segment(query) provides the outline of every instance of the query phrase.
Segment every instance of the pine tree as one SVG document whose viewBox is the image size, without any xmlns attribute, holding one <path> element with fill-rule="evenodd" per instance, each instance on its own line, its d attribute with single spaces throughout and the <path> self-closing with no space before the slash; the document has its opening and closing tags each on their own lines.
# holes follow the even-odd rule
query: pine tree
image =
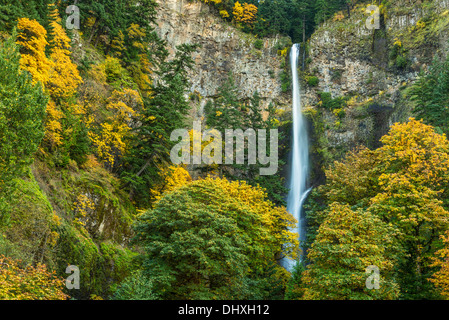
<svg viewBox="0 0 449 320">
<path fill-rule="evenodd" d="M 240 101 L 238 98 L 238 88 L 235 84 L 231 73 L 228 78 L 220 88 L 216 99 L 205 106 L 206 125 L 219 131 L 224 138 L 226 129 L 241 129 L 244 131 L 248 129 L 258 130 L 263 129 L 267 131 L 278 128 L 279 122 L 275 117 L 275 107 L 271 103 L 267 111 L 268 115 L 266 119 L 262 116 L 259 93 L 256 91 L 249 101 Z M 220 165 L 220 174 L 230 179 L 237 180 L 244 180 L 253 185 L 259 185 L 266 189 L 270 200 L 279 205 L 285 205 L 284 195 L 287 191 L 283 184 L 285 180 L 280 176 L 279 172 L 273 175 L 263 176 L 259 175 L 261 166 L 259 163 L 248 165 L 248 155 L 245 151 L 245 164 Z M 283 140 L 283 134 L 279 133 L 279 141 Z M 279 160 L 279 167 L 284 164 L 283 160 Z M 266 138 L 269 139 L 269 133 Z"/>
<path fill-rule="evenodd" d="M 447 120 L 449 116 L 449 57 L 441 61 L 436 58 L 426 74 L 422 73 L 416 82 L 412 87 L 410 93 L 411 100 L 415 103 L 414 110 L 416 116 L 424 120 L 425 122 L 438 128 L 448 135 L 449 131 L 449 124 Z"/>
<path fill-rule="evenodd" d="M 158 77 L 156 84 L 152 84 L 152 95 L 144 99 L 144 108 L 139 117 L 140 124 L 134 131 L 134 139 L 131 143 L 130 154 L 125 157 L 125 165 L 121 177 L 130 191 L 132 197 L 139 205 L 148 206 L 151 201 L 151 196 L 149 191 L 163 179 L 162 169 L 169 166 L 171 149 L 174 144 L 170 139 L 171 133 L 176 129 L 185 128 L 184 120 L 189 111 L 190 107 L 184 96 L 188 87 L 187 71 L 195 65 L 190 55 L 197 47 L 190 45 L 182 45 L 177 48 L 176 57 L 171 61 L 167 61 L 168 52 L 164 51 L 156 73 Z"/>
<path fill-rule="evenodd" d="M 301 279 L 302 289 L 304 293 L 303 298 L 307 300 L 316 300 L 320 299 L 337 300 L 397 299 L 399 295 L 399 287 L 395 273 L 394 267 L 401 250 L 400 246 L 396 238 L 397 232 L 393 227 L 389 226 L 378 217 L 369 212 L 361 210 L 354 211 L 347 205 L 334 203 L 329 206 L 326 219 L 320 227 L 316 239 L 308 253 L 311 263 L 304 272 Z M 370 266 L 377 266 L 382 274 L 379 285 L 379 290 L 371 290 L 366 287 L 366 268 Z"/>
<path fill-rule="evenodd" d="M 25 12 L 24 12 L 22 3 L 18 0 L 14 1 L 8 0 L 0 0 L 0 30 L 7 31 L 12 30 L 17 23 L 17 19 L 25 16 Z"/>
<path fill-rule="evenodd" d="M 43 121 L 48 100 L 40 85 L 34 85 L 32 80 L 28 73 L 23 71 L 20 66 L 20 59 L 19 48 L 14 42 L 17 36 L 13 34 L 6 42 L 0 43 L 0 221 L 7 218 L 6 209 L 9 195 L 12 190 L 14 180 L 21 177 L 33 160 L 33 155 L 36 151 L 44 135 Z"/>
</svg>

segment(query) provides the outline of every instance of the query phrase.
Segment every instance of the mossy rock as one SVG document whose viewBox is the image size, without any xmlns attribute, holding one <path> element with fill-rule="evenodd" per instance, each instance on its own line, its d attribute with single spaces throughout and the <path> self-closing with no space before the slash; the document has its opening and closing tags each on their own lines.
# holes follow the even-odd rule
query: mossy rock
<svg viewBox="0 0 449 320">
<path fill-rule="evenodd" d="M 19 179 L 15 182 L 17 187 L 13 194 L 11 203 L 10 220 L 7 226 L 3 228 L 2 235 L 0 239 L 0 253 L 22 261 L 27 264 L 44 263 L 52 265 L 53 261 L 51 250 L 52 244 L 56 236 L 53 231 L 56 220 L 52 207 L 32 175 L 24 179 Z"/>
<path fill-rule="evenodd" d="M 131 226 L 134 220 L 135 209 L 129 200 L 128 196 L 120 187 L 120 181 L 110 173 L 101 167 L 96 167 L 75 171 L 67 169 L 57 171 L 49 168 L 43 163 L 37 163 L 34 170 L 37 177 L 39 177 L 41 185 L 43 185 L 51 203 L 59 216 L 63 217 L 70 222 L 76 220 L 80 222 L 89 233 L 91 237 L 97 241 L 113 240 L 116 242 L 126 241 L 131 235 Z"/>
<path fill-rule="evenodd" d="M 65 277 L 70 276 L 64 273 L 68 265 L 72 265 L 77 266 L 80 271 L 80 290 L 68 290 L 67 293 L 76 299 L 88 299 L 93 295 L 105 298 L 112 294 L 115 286 L 128 276 L 135 267 L 134 259 L 137 254 L 130 250 L 110 241 L 103 243 L 97 244 L 91 239 L 87 233 L 64 221 L 58 229 L 59 237 L 57 245 L 56 255 L 58 258 L 58 275 Z"/>
</svg>

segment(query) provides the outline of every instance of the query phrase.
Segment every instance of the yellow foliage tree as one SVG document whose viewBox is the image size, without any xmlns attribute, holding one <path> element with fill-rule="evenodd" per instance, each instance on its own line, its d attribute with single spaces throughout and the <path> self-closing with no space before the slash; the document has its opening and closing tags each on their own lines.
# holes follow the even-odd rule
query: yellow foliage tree
<svg viewBox="0 0 449 320">
<path fill-rule="evenodd" d="M 233 16 L 236 22 L 245 24 L 250 25 L 252 25 L 255 21 L 258 9 L 255 5 L 246 3 L 241 4 L 237 1 L 234 6 L 233 11 Z"/>
<path fill-rule="evenodd" d="M 21 47 L 20 52 L 22 56 L 20 62 L 21 67 L 25 70 L 29 71 L 33 78 L 34 83 L 40 82 L 44 85 L 47 84 L 49 77 L 49 72 L 51 65 L 45 54 L 45 49 L 48 44 L 46 39 L 47 35 L 47 32 L 43 26 L 39 24 L 36 20 L 32 20 L 27 18 L 20 18 L 18 21 L 18 31 L 17 42 Z"/>
<path fill-rule="evenodd" d="M 411 118 L 406 124 L 394 124 L 389 133 L 381 139 L 383 146 L 376 150 L 376 157 L 381 160 L 378 167 L 381 173 L 378 179 L 379 193 L 371 199 L 371 209 L 390 221 L 395 221 L 402 230 L 406 231 L 407 238 L 414 239 L 428 223 L 438 232 L 445 230 L 449 225 L 449 212 L 443 208 L 443 202 L 440 197 L 449 181 L 449 143 L 445 136 L 435 133 L 433 127 L 426 125 L 421 121 Z M 416 234 L 411 230 L 416 230 Z"/>
<path fill-rule="evenodd" d="M 157 202 L 160 198 L 164 196 L 164 194 L 174 190 L 192 181 L 192 179 L 188 171 L 182 166 L 171 166 L 162 171 L 165 177 L 162 184 L 151 190 L 152 195 Z"/>
<path fill-rule="evenodd" d="M 125 153 L 127 145 L 126 141 L 130 138 L 131 132 L 131 127 L 133 116 L 143 108 L 143 102 L 139 94 L 136 90 L 128 89 L 121 91 L 114 91 L 112 95 L 108 100 L 107 108 L 111 115 L 106 118 L 105 121 L 99 124 L 99 131 L 91 130 L 88 134 L 90 139 L 96 148 L 98 158 L 111 167 L 113 167 L 117 158 L 121 156 Z M 87 123 L 93 130 L 94 123 Z"/>
<path fill-rule="evenodd" d="M 54 273 L 48 272 L 45 265 L 40 264 L 35 267 L 31 266 L 28 266 L 24 268 L 20 267 L 20 261 L 13 260 L 4 256 L 0 256 L 0 300 L 65 300 L 69 297 L 63 292 L 64 284 L 64 280 L 56 277 Z"/>
<path fill-rule="evenodd" d="M 130 71 L 134 81 L 138 84 L 139 88 L 144 96 L 148 94 L 151 88 L 152 80 L 150 76 L 152 72 L 151 68 L 151 64 L 148 58 L 147 48 L 149 44 L 144 41 L 146 35 L 145 31 L 139 24 L 132 23 L 127 29 L 127 34 L 128 40 L 131 44 L 131 51 L 136 55 L 135 60 L 139 62 L 133 64 L 130 68 Z"/>
<path fill-rule="evenodd" d="M 440 269 L 436 272 L 435 272 L 429 280 L 436 286 L 442 296 L 449 300 L 449 231 L 446 231 L 446 233 L 440 237 L 445 245 L 443 249 L 441 249 L 436 252 L 433 261 L 432 267 L 437 267 Z"/>
<path fill-rule="evenodd" d="M 47 116 L 45 122 L 45 130 L 44 143 L 48 145 L 52 149 L 59 146 L 63 144 L 62 131 L 62 126 L 60 121 L 64 116 L 63 112 L 59 109 L 53 100 L 50 100 L 47 106 Z"/>
<path fill-rule="evenodd" d="M 52 35 L 50 59 L 52 63 L 49 75 L 49 80 L 46 86 L 48 89 L 51 96 L 55 99 L 63 99 L 70 98 L 76 92 L 78 85 L 83 82 L 76 65 L 71 61 L 70 40 L 58 20 L 50 22 L 53 30 Z"/>
<path fill-rule="evenodd" d="M 125 51 L 125 36 L 121 30 L 120 30 L 117 36 L 112 40 L 111 44 L 111 48 L 115 54 L 116 55 L 120 57 L 122 56 L 124 51 Z"/>
<path fill-rule="evenodd" d="M 371 213 L 361 210 L 354 211 L 347 205 L 342 205 L 335 202 L 330 205 L 326 219 L 319 228 L 316 239 L 308 253 L 308 257 L 312 263 L 308 267 L 303 276 L 304 294 L 303 299 L 308 300 L 326 299 L 331 300 L 354 299 L 358 300 L 373 299 L 396 299 L 399 294 L 399 287 L 395 280 L 394 273 L 394 264 L 400 249 L 395 238 L 395 230 Z M 378 290 L 369 290 L 366 286 L 366 268 L 372 265 L 377 266 L 383 275 Z"/>
<path fill-rule="evenodd" d="M 397 265 L 398 274 L 397 278 L 401 288 L 401 293 L 408 296 L 433 297 L 434 288 L 427 280 L 434 271 L 431 266 L 435 252 L 439 246 L 439 236 L 449 229 L 449 212 L 446 206 L 448 197 L 449 171 L 449 142 L 445 135 L 437 134 L 433 127 L 411 117 L 407 123 L 397 123 L 392 126 L 388 134 L 381 138 L 382 146 L 375 150 L 362 149 L 350 154 L 343 162 L 337 162 L 326 171 L 327 183 L 320 189 L 331 207 L 336 203 L 364 210 L 360 214 L 371 215 L 394 227 L 396 233 L 395 237 L 405 251 Z M 313 213 L 313 219 L 324 228 L 327 223 L 334 223 L 341 216 L 331 215 L 332 209 Z M 323 255 L 323 259 L 329 261 L 334 258 L 334 251 L 330 251 L 328 256 Z M 340 226 L 346 232 L 352 229 Z M 329 268 L 329 274 L 336 271 Z M 328 228 L 321 231 L 328 232 Z"/>
</svg>

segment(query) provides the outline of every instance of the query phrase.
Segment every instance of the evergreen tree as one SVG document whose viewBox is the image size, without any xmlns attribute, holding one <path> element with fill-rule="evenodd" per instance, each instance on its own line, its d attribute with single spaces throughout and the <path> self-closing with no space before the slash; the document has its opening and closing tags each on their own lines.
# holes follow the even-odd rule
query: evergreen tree
<svg viewBox="0 0 449 320">
<path fill-rule="evenodd" d="M 269 36 L 277 34 L 287 34 L 290 30 L 291 26 L 291 22 L 288 15 L 288 9 L 291 4 L 291 0 L 276 0 L 268 1 L 259 2 L 258 13 L 259 17 L 256 24 L 254 28 L 254 32 L 261 37 L 265 36 Z"/>
<path fill-rule="evenodd" d="M 205 107 L 206 123 L 208 127 L 218 130 L 224 138 L 226 129 L 241 129 L 245 131 L 250 128 L 254 130 L 263 129 L 267 131 L 267 142 L 270 139 L 269 130 L 278 128 L 279 121 L 275 117 L 275 108 L 271 103 L 268 109 L 268 116 L 265 120 L 262 115 L 260 103 L 260 97 L 257 90 L 249 101 L 240 101 L 238 98 L 238 89 L 234 82 L 231 73 L 229 77 L 219 90 L 218 96 L 213 102 L 209 102 Z M 285 204 L 284 197 L 288 190 L 283 186 L 284 180 L 280 175 L 279 170 L 275 175 L 261 176 L 259 173 L 262 165 L 258 164 L 252 164 L 248 165 L 248 155 L 245 151 L 245 164 L 220 165 L 220 171 L 223 176 L 235 180 L 241 180 L 243 179 L 252 185 L 259 185 L 266 189 L 269 196 L 270 200 L 279 205 Z M 278 166 L 281 167 L 284 163 L 281 159 Z M 280 133 L 279 141 L 283 139 L 282 133 Z"/>
<path fill-rule="evenodd" d="M 20 1 L 16 0 L 17 1 L 5 0 L 0 0 L 0 30 L 8 31 L 12 30 L 14 26 L 16 26 L 17 19 L 26 16 L 22 5 Z"/>
<path fill-rule="evenodd" d="M 449 57 L 441 61 L 436 58 L 426 74 L 422 73 L 416 82 L 412 87 L 410 93 L 411 100 L 415 102 L 414 111 L 416 115 L 427 123 L 436 127 L 443 131 L 444 133 L 449 134 L 449 123 L 447 120 L 449 116 Z"/>
<path fill-rule="evenodd" d="M 135 134 L 130 153 L 125 159 L 125 168 L 121 176 L 129 189 L 132 197 L 140 206 L 148 206 L 151 201 L 151 195 L 149 191 L 163 179 L 162 169 L 169 166 L 171 149 L 175 143 L 169 140 L 171 133 L 176 129 L 185 128 L 185 118 L 189 111 L 190 107 L 184 96 L 188 87 L 187 71 L 193 67 L 194 63 L 190 54 L 196 49 L 196 45 L 182 45 L 177 47 L 176 57 L 171 61 L 167 61 L 168 52 L 164 51 L 157 72 L 157 80 L 152 86 L 152 93 L 150 97 L 144 99 L 144 108 L 139 119 L 140 125 L 134 130 Z"/>
<path fill-rule="evenodd" d="M 21 58 L 18 47 L 14 42 L 17 35 L 13 34 L 8 40 L 0 44 L 0 219 L 7 219 L 6 210 L 8 199 L 14 185 L 14 179 L 20 178 L 25 172 L 33 160 L 33 155 L 36 151 L 44 135 L 43 120 L 48 99 L 43 92 L 42 86 L 38 84 L 34 85 L 30 75 L 25 71 L 21 70 L 19 62 Z"/>
</svg>

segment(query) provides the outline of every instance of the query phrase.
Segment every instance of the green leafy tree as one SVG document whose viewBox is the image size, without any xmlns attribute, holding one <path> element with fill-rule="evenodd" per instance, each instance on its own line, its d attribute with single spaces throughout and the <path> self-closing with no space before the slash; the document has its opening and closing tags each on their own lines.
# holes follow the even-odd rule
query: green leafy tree
<svg viewBox="0 0 449 320">
<path fill-rule="evenodd" d="M 33 155 L 37 150 L 44 135 L 43 120 L 48 99 L 44 93 L 40 84 L 34 85 L 30 76 L 27 72 L 20 69 L 20 55 L 18 47 L 14 42 L 17 35 L 13 34 L 8 40 L 0 44 L 0 218 L 6 218 L 6 205 L 9 194 L 13 187 L 13 180 L 22 176 L 33 160 Z"/>
<path fill-rule="evenodd" d="M 292 217 L 283 209 L 274 207 L 270 202 L 265 200 L 265 196 L 261 189 L 254 188 L 244 183 L 232 182 L 222 179 L 207 178 L 190 183 L 167 194 L 157 203 L 154 209 L 147 212 L 140 217 L 135 229 L 136 235 L 134 242 L 145 250 L 144 263 L 144 273 L 155 282 L 155 292 L 161 292 L 164 299 L 235 299 L 248 297 L 251 286 L 264 285 L 258 281 L 263 280 L 262 276 L 269 274 L 275 260 L 282 252 L 282 245 L 287 242 L 292 244 L 290 248 L 284 248 L 286 254 L 294 254 L 297 244 L 292 233 L 285 229 L 293 223 Z M 276 265 L 278 271 L 274 277 L 285 282 L 286 274 L 279 271 L 280 265 Z"/>
<path fill-rule="evenodd" d="M 302 281 L 304 285 L 304 299 L 350 300 L 395 299 L 399 297 L 399 287 L 394 270 L 395 263 L 401 248 L 396 238 L 396 230 L 369 212 L 361 210 L 354 211 L 347 205 L 332 203 L 328 211 L 326 219 L 320 227 L 316 239 L 308 253 L 308 258 L 311 263 L 303 274 Z M 365 271 L 368 266 L 377 266 L 381 274 L 379 288 L 375 290 L 367 288 L 366 283 L 367 275 Z"/>
</svg>

